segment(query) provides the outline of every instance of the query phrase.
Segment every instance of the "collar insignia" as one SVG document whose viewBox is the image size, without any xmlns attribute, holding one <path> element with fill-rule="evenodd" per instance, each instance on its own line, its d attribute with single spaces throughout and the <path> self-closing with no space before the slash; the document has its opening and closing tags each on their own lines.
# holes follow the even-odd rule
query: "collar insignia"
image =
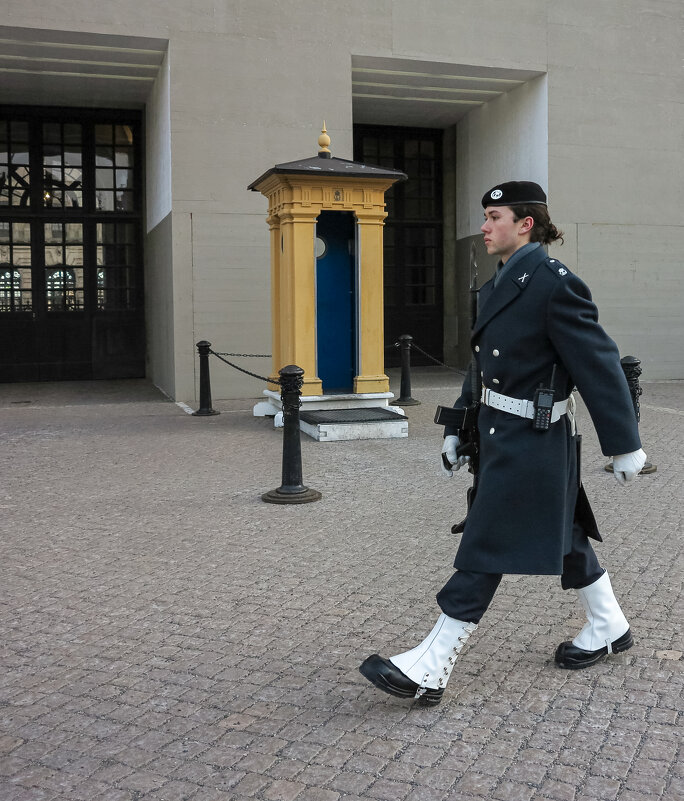
<svg viewBox="0 0 684 801">
<path fill-rule="evenodd" d="M 524 283 L 529 276 L 526 272 L 524 274 L 517 279 L 518 280 L 522 283 Z"/>
</svg>

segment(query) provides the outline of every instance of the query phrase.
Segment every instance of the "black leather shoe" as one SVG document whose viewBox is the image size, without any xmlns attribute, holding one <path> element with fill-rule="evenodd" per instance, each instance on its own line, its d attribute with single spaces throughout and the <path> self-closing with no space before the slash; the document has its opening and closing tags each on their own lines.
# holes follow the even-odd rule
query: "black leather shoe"
<svg viewBox="0 0 684 801">
<path fill-rule="evenodd" d="M 588 651 L 578 648 L 570 641 L 567 641 L 558 646 L 555 656 L 555 661 L 558 666 L 562 668 L 575 670 L 584 668 L 592 665 L 608 654 L 608 648 L 604 647 L 595 651 Z M 611 645 L 613 653 L 619 653 L 627 650 L 633 646 L 633 639 L 630 628 L 626 633 L 612 643 Z"/>
<path fill-rule="evenodd" d="M 418 684 L 411 680 L 390 661 L 375 654 L 366 659 L 359 668 L 362 675 L 378 688 L 387 693 L 396 697 L 413 699 L 420 688 Z M 418 697 L 420 705 L 435 706 L 440 703 L 444 690 L 443 688 L 437 689 L 426 688 Z"/>
</svg>

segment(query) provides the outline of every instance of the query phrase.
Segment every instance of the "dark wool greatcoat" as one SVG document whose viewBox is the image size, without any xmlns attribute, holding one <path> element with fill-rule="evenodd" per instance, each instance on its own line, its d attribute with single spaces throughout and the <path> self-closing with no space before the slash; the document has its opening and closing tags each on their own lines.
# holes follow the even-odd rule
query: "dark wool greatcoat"
<svg viewBox="0 0 684 801">
<path fill-rule="evenodd" d="M 564 400 L 576 386 L 585 402 L 597 432 L 602 451 L 607 456 L 633 452 L 641 447 L 634 407 L 615 344 L 598 323 L 598 312 L 585 283 L 540 247 L 527 254 L 502 277 L 495 288 L 492 279 L 481 288 L 478 318 L 470 337 L 473 356 L 485 387 L 514 398 L 531 400 L 540 383 L 548 388 L 555 363 L 555 401 Z M 562 574 L 563 555 L 570 551 L 573 520 L 579 521 L 587 533 L 600 540 L 584 490 L 578 490 L 576 448 L 567 414 L 563 416 L 545 432 L 534 431 L 531 420 L 482 405 L 479 413 L 480 467 L 475 494 L 454 564 L 457 569 L 493 573 L 532 574 Z M 455 408 L 469 404 L 471 395 L 467 378 Z M 459 433 L 447 427 L 446 434 Z"/>
</svg>

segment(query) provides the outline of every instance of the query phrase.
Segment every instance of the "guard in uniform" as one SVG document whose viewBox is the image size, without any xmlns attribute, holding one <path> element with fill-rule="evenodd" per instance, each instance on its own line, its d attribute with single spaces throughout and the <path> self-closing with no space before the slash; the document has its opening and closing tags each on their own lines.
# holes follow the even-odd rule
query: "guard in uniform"
<svg viewBox="0 0 684 801">
<path fill-rule="evenodd" d="M 560 644 L 554 658 L 559 667 L 573 669 L 588 667 L 606 655 L 623 651 L 633 644 L 631 629 L 615 598 L 607 572 L 601 568 L 588 538 L 601 539 L 579 476 L 577 437 L 574 425 L 572 390 L 577 387 L 591 415 L 604 454 L 613 457 L 614 477 L 623 485 L 639 473 L 645 462 L 630 392 L 619 359 L 618 348 L 598 323 L 598 311 L 584 282 L 557 260 L 549 257 L 542 246 L 563 237 L 549 219 L 545 193 L 536 182 L 514 181 L 497 185 L 481 198 L 486 220 L 481 228 L 488 253 L 500 257 L 496 275 L 480 289 L 479 312 L 471 336 L 472 354 L 479 378 L 479 468 L 462 537 L 453 566 L 458 569 L 436 597 L 442 612 L 428 637 L 415 648 L 387 659 L 374 653 L 359 667 L 362 674 L 380 689 L 402 698 L 421 698 L 428 706 L 439 703 L 459 652 L 488 607 L 504 573 L 560 575 L 563 589 L 575 589 L 588 621 L 574 640 Z M 459 431 L 447 427 L 442 451 L 445 473 L 450 476 L 469 459 L 458 455 Z M 474 402 L 472 384 L 467 379 L 455 408 L 467 407 Z"/>
</svg>

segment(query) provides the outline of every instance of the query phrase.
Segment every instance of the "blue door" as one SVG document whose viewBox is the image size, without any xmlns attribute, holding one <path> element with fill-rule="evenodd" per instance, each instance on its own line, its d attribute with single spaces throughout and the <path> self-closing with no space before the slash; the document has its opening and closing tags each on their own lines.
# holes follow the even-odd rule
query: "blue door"
<svg viewBox="0 0 684 801">
<path fill-rule="evenodd" d="M 323 392 L 351 392 L 356 371 L 356 339 L 355 258 L 355 219 L 352 212 L 340 212 L 322 211 L 318 218 L 316 226 L 316 280 L 317 370 L 323 386 Z"/>
</svg>

